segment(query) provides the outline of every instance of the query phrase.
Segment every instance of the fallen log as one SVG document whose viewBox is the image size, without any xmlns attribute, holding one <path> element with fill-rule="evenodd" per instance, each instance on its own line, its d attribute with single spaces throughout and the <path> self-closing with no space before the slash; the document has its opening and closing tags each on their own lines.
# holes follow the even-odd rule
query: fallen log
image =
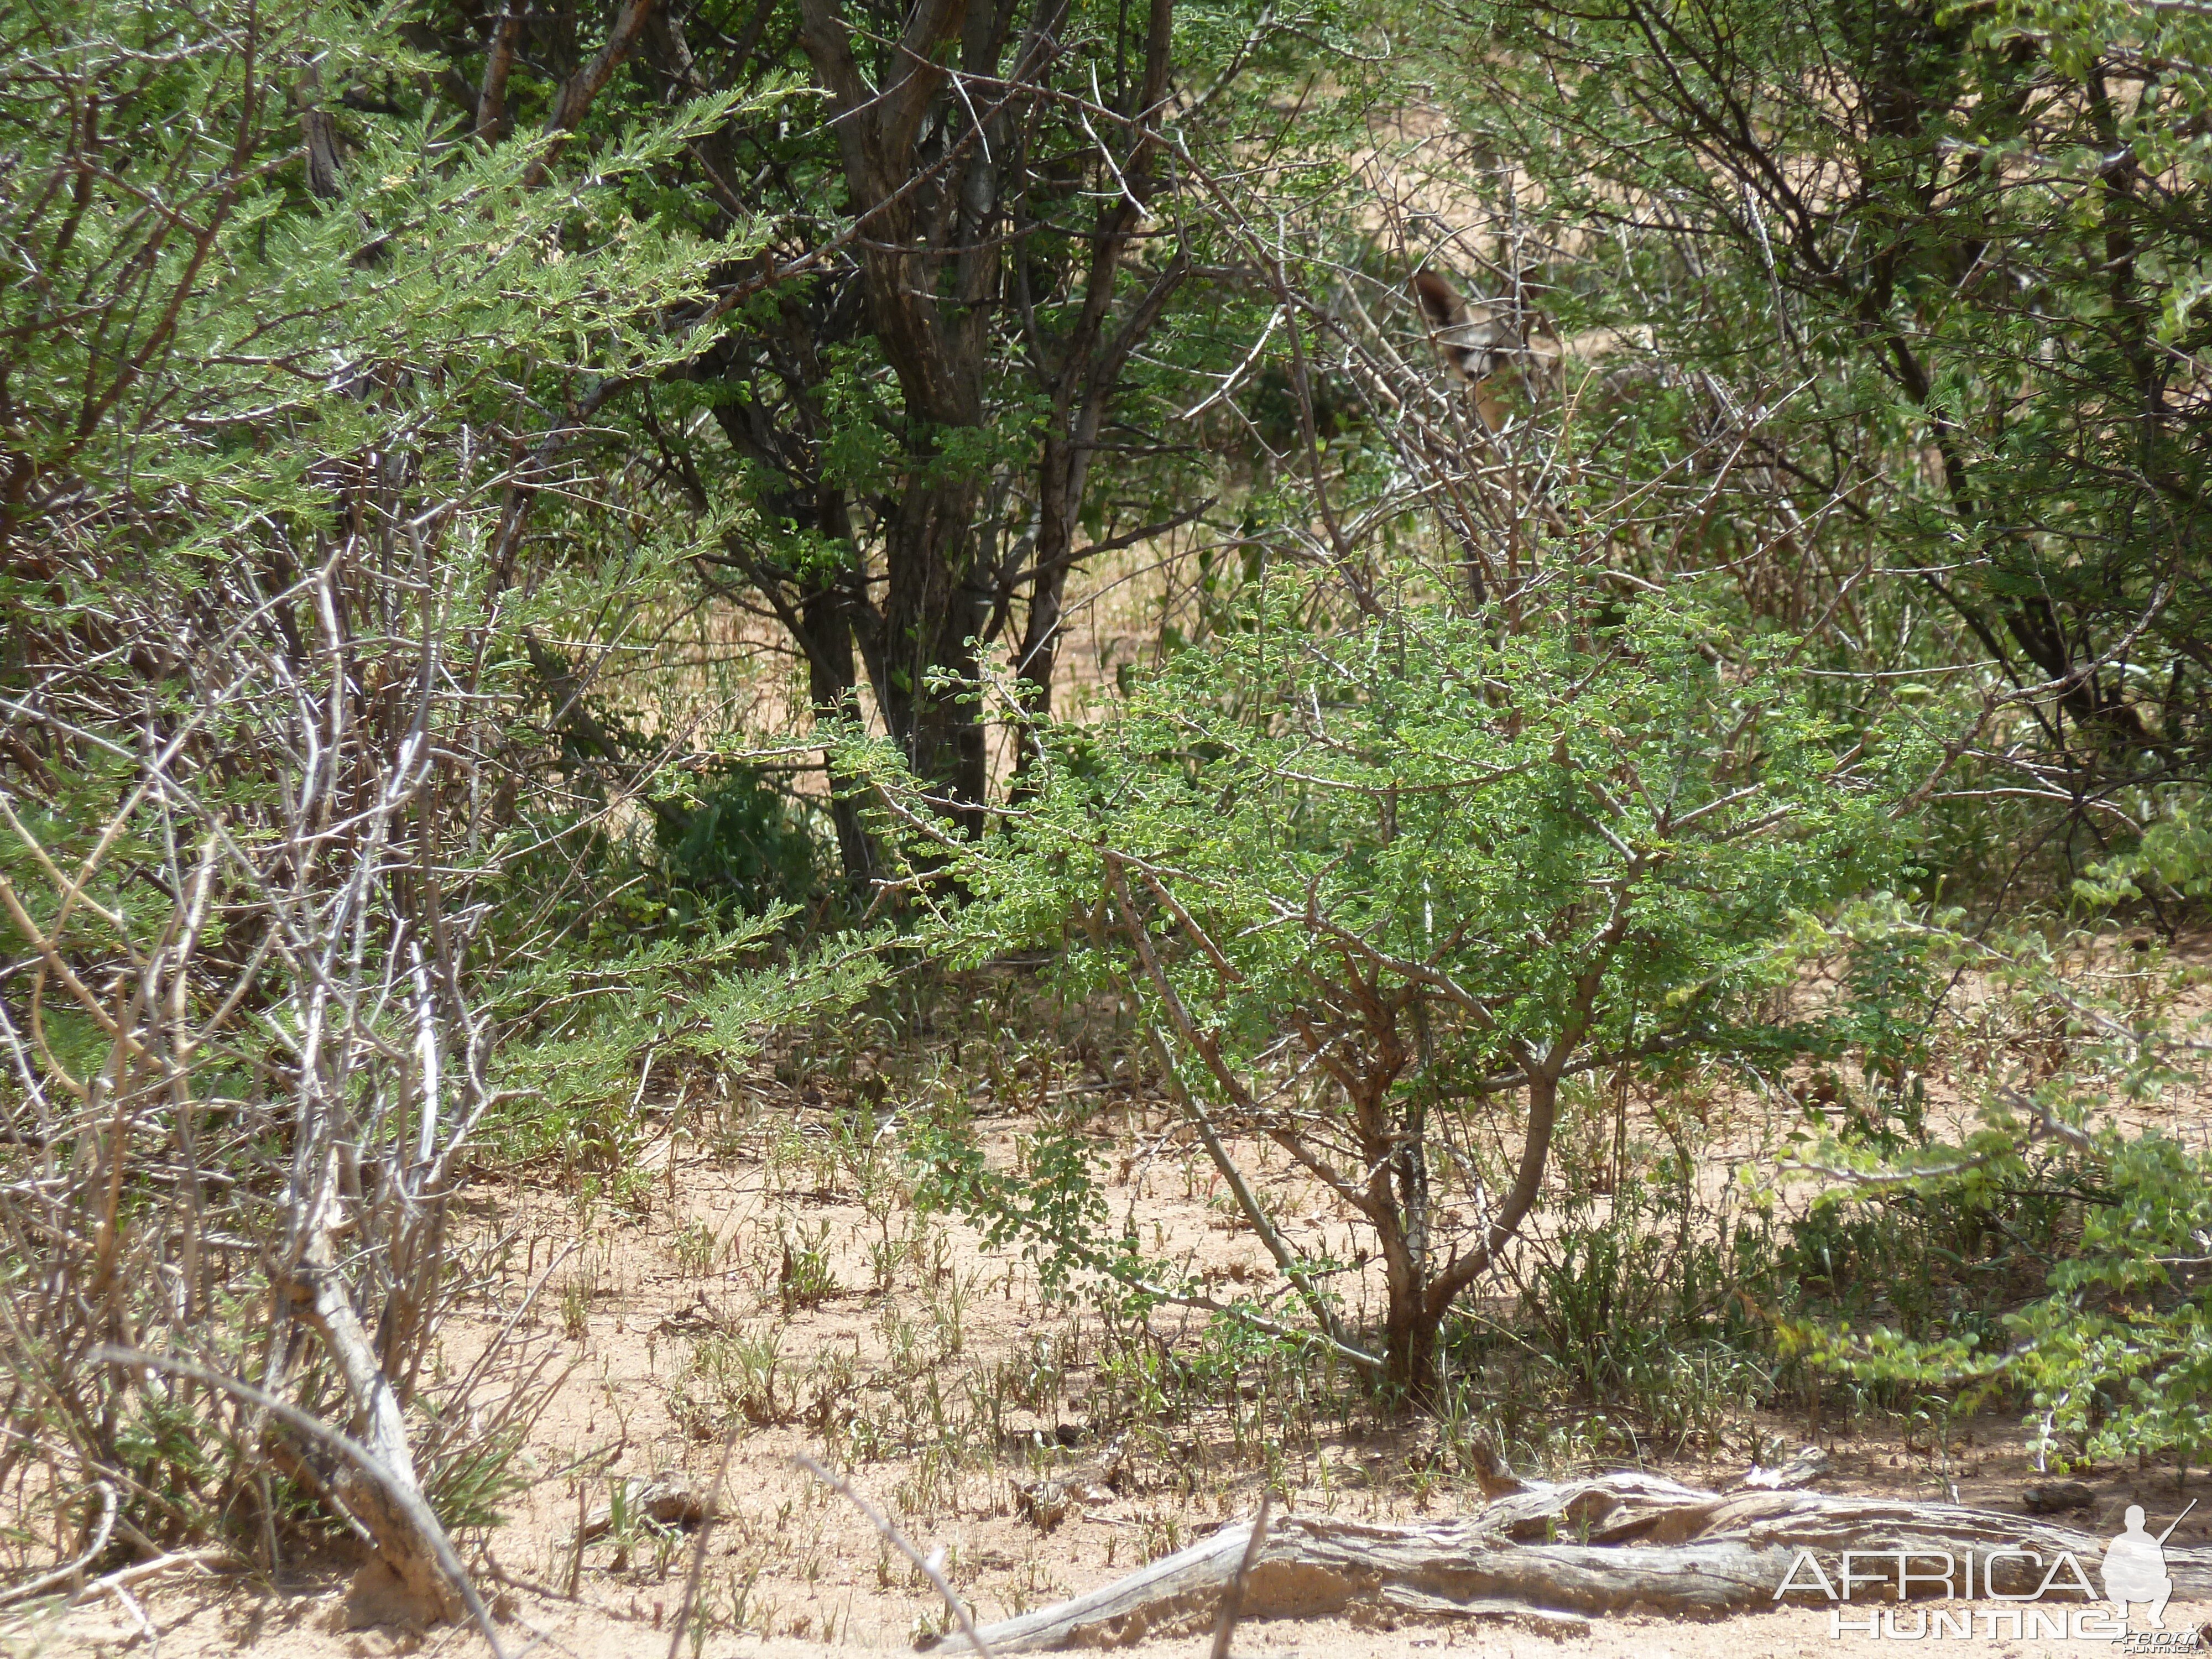
<svg viewBox="0 0 2212 1659">
<path fill-rule="evenodd" d="M 1633 1473 L 1506 1492 L 1464 1519 L 1389 1526 L 1324 1516 L 1282 1516 L 1270 1528 L 1243 1584 L 1244 1618 L 1510 1619 L 1561 1635 L 1586 1628 L 1589 1617 L 1639 1612 L 1700 1620 L 1771 1605 L 1802 1555 L 1809 1552 L 1832 1580 L 1844 1550 L 1860 1563 L 1857 1601 L 1897 1598 L 1897 1584 L 1869 1585 L 1866 1561 L 1904 1552 L 1916 1565 L 1905 1589 L 1919 1597 L 1942 1593 L 1932 1564 L 1948 1555 L 1945 1571 L 1963 1590 L 1966 1557 L 1975 1557 L 1972 1593 L 2028 1596 L 2069 1554 L 2094 1583 L 2106 1540 L 2039 1519 L 1960 1505 L 1786 1491 L 1708 1492 Z M 1246 1548 L 1251 1523 L 1237 1522 L 1115 1583 L 980 1632 L 994 1655 L 1125 1644 L 1154 1635 L 1188 1634 L 1208 1626 Z M 2212 1549 L 2169 1547 L 2164 1555 L 2177 1598 L 2212 1597 Z M 2062 1573 L 2049 1594 L 2077 1604 L 2084 1599 L 2074 1577 Z"/>
</svg>

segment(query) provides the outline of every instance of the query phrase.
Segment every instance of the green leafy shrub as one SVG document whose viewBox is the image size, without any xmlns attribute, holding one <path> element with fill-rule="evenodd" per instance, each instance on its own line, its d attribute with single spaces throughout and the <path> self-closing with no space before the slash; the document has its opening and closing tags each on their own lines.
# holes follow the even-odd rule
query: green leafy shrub
<svg viewBox="0 0 2212 1659">
<path fill-rule="evenodd" d="M 1810 1136 L 1797 1161 L 1835 1182 L 1797 1236 L 1797 1272 L 1817 1297 L 1788 1336 L 1816 1361 L 1849 1376 L 1907 1389 L 1940 1388 L 1963 1399 L 2021 1408 L 2044 1455 L 2061 1462 L 2168 1454 L 2185 1467 L 2212 1455 L 2212 1151 L 2126 1121 L 2113 1109 L 2172 1086 L 2197 1085 L 2198 1051 L 2166 1018 L 2172 970 L 2094 939 L 2050 942 L 2023 933 L 1995 946 L 1923 923 L 1943 956 L 1993 982 L 2015 1024 L 2035 1037 L 1969 1080 L 1976 1115 L 1966 1133 L 1895 1151 L 1832 1132 Z"/>
<path fill-rule="evenodd" d="M 777 906 L 802 906 L 817 895 L 822 884 L 821 844 L 788 795 L 773 786 L 757 767 L 743 763 L 723 763 L 710 769 L 680 797 L 656 805 L 653 836 L 668 882 L 697 902 L 730 904 L 746 915 L 760 915 Z"/>
<path fill-rule="evenodd" d="M 1761 994 L 1787 974 L 1794 917 L 1850 893 L 1887 855 L 1883 767 L 1854 757 L 1794 690 L 1784 641 L 1743 645 L 1686 599 L 1637 603 L 1601 635 L 1576 625 L 1572 603 L 1503 638 L 1483 621 L 1411 606 L 1320 634 L 1300 626 L 1311 595 L 1279 592 L 1256 627 L 1174 658 L 1102 727 L 1058 732 L 1044 744 L 1032 794 L 982 843 L 936 837 L 929 856 L 969 898 L 940 911 L 939 948 L 965 962 L 1016 948 L 1054 948 L 1070 987 L 1111 987 L 1139 1008 L 1169 1085 L 1281 1276 L 1273 1292 L 1223 1305 L 1104 1247 L 1080 1128 L 1057 1127 L 1031 1155 L 1027 1179 L 977 1176 L 968 1200 L 1001 1229 L 1048 1237 L 1060 1255 L 1173 1299 L 1234 1311 L 1261 1329 L 1302 1329 L 1389 1388 L 1418 1395 L 1431 1388 L 1437 1331 L 1456 1297 L 1493 1265 L 1540 1200 L 1565 1080 L 1599 1067 L 1677 1065 L 1693 1054 L 1782 1056 L 1826 1041 L 1820 1027 L 1778 1028 L 1759 1009 Z M 1280 1147 L 1374 1243 L 1388 1285 L 1382 1330 L 1355 1330 L 1333 1285 L 1347 1271 L 1260 1199 L 1229 1139 L 1241 1133 Z M 876 770 L 895 796 L 905 785 L 879 753 Z"/>
<path fill-rule="evenodd" d="M 382 1563 L 434 1618 L 453 1595 L 423 1528 L 243 1390 L 348 1426 L 396 1484 L 471 1525 L 495 1515 L 511 1455 L 548 1390 L 536 1338 L 509 1322 L 455 1372 L 440 1360 L 447 1318 L 504 1300 L 499 1255 L 461 1196 L 488 1145 L 528 1113 L 535 1079 L 508 1060 L 533 1037 L 596 1039 L 591 1082 L 639 1074 L 669 1013 L 608 994 L 648 977 L 592 931 L 597 837 L 618 793 L 652 793 L 666 757 L 633 764 L 592 739 L 580 663 L 648 654 L 653 603 L 690 551 L 608 490 L 565 488 L 593 408 L 632 377 L 649 382 L 694 350 L 661 324 L 757 243 L 639 210 L 628 192 L 737 106 L 718 99 L 613 125 L 574 147 L 458 127 L 386 15 L 283 4 L 184 9 L 75 0 L 9 16 L 11 52 L 0 60 L 0 234 L 15 261 L 0 310 L 0 1295 L 7 1307 L 0 1479 L 21 1501 L 0 1540 L 11 1574 L 75 1534 L 61 1511 L 103 1484 L 119 1494 L 109 1549 L 145 1553 L 227 1533 L 262 1549 L 296 1519 L 368 1529 Z M 713 992 L 676 1036 L 692 1049 L 750 1047 L 760 952 L 718 932 L 652 987 Z"/>
<path fill-rule="evenodd" d="M 2106 906 L 2147 897 L 2202 901 L 2212 897 L 2212 809 L 2200 789 L 2170 787 L 2154 795 L 2149 818 L 2134 848 L 2095 865 L 2075 887 L 2076 896 L 2093 904 Z"/>
</svg>

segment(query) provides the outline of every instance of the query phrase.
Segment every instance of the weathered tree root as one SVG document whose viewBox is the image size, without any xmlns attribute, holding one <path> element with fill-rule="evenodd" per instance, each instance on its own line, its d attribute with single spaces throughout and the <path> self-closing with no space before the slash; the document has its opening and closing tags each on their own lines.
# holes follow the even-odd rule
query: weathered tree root
<svg viewBox="0 0 2212 1659">
<path fill-rule="evenodd" d="M 2030 1517 L 1956 1505 L 1788 1492 L 1710 1492 L 1649 1476 L 1622 1474 L 1506 1494 L 1468 1518 L 1407 1527 L 1322 1517 L 1285 1516 L 1274 1521 L 1243 1589 L 1245 1618 L 1509 1619 L 1563 1635 L 1587 1629 L 1589 1616 L 1640 1612 L 1700 1620 L 1769 1606 L 1801 1552 L 1812 1551 L 1832 1577 L 1836 1557 L 1849 1549 L 1863 1563 L 1873 1554 L 1909 1550 L 1917 1559 L 1974 1553 L 1997 1591 L 2019 1597 L 2036 1589 L 2060 1553 L 2071 1553 L 2094 1583 L 2106 1540 Z M 1250 1523 L 1237 1522 L 1110 1585 L 980 1632 L 995 1655 L 1131 1644 L 1152 1635 L 1186 1634 L 1207 1626 L 1244 1549 Z M 2178 1598 L 2212 1596 L 2212 1550 L 2172 1547 L 2164 1556 Z M 1894 1586 L 1870 1590 L 1862 1579 L 1857 1600 L 1895 1596 Z M 1913 1582 L 1915 1595 L 1941 1593 L 1939 1583 Z"/>
</svg>

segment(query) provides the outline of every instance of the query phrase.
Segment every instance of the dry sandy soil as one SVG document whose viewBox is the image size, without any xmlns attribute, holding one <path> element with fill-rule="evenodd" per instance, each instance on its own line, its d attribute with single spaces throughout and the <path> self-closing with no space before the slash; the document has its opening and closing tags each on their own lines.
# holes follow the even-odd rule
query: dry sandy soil
<svg viewBox="0 0 2212 1659">
<path fill-rule="evenodd" d="M 1589 1637 L 1561 1638 L 1510 1631 L 1420 1626 L 1377 1632 L 1337 1620 L 1250 1621 L 1238 1626 L 1233 1650 L 1238 1659 L 1424 1659 L 1453 1648 L 1492 1659 L 1637 1659 L 1695 1656 L 1699 1659 L 1845 1659 L 1851 1655 L 1909 1650 L 1853 1632 L 1832 1637 L 1824 1613 L 1790 1608 L 1697 1626 L 1632 1615 L 1608 1621 Z M 473 1655 L 486 1651 L 474 1632 L 451 1628 L 417 1638 L 374 1632 L 335 1636 L 319 1630 L 317 1617 L 336 1603 L 333 1596 L 234 1596 L 167 1616 L 157 1601 L 148 1606 L 166 1655 L 247 1651 L 276 1659 L 333 1659 L 333 1656 Z M 533 1651 L 591 1659 L 655 1659 L 668 1650 L 669 1633 L 644 1616 L 524 1598 L 502 1631 L 511 1655 L 535 1642 Z M 715 1633 L 706 1639 L 703 1654 L 763 1659 L 817 1659 L 825 1650 L 819 1639 Z M 138 1633 L 126 1620 L 74 1618 L 47 1652 L 119 1652 Z M 2022 1656 L 2088 1656 L 2115 1650 L 2110 1644 L 2068 1639 L 1981 1640 L 1954 1646 L 1981 1659 L 2017 1659 Z M 1209 1638 L 1149 1641 L 1136 1650 L 1139 1659 L 1205 1659 Z M 2186 1633 L 2212 1618 L 2212 1602 L 2185 1607 L 2177 1603 L 2167 1609 L 2167 1628 Z M 912 1650 L 898 1634 L 856 1626 L 846 1648 Z"/>
<path fill-rule="evenodd" d="M 505 1525 L 462 1537 L 512 1650 L 611 1657 L 906 1648 L 944 1622 L 934 1596 L 851 1506 L 791 1463 L 804 1450 L 842 1468 L 925 1550 L 942 1548 L 950 1577 L 983 1621 L 1016 1615 L 1111 1580 L 1250 1510 L 1267 1485 L 1298 1510 L 1383 1519 L 1451 1516 L 1480 1505 L 1480 1491 L 1441 1453 L 1436 1428 L 1377 1419 L 1304 1363 L 1237 1370 L 1230 1404 L 1193 1412 L 1143 1409 L 1147 1388 L 1171 1392 L 1201 1350 L 1202 1315 L 1156 1314 L 1150 1330 L 1108 1331 L 1092 1307 L 1043 1295 L 1030 1264 L 948 1218 L 920 1214 L 894 1174 L 881 1128 L 914 1079 L 878 1077 L 884 1056 L 857 1037 L 827 1073 L 811 1054 L 770 1055 L 738 1082 L 665 1082 L 654 1137 L 584 1196 L 556 1169 L 479 1172 L 483 1235 L 507 1237 L 502 1306 L 542 1286 L 517 1328 L 561 1376 L 515 1462 L 526 1483 L 504 1500 Z M 137 1585 L 135 1609 L 112 1595 L 0 1626 L 0 1647 L 16 1652 L 194 1656 L 240 1650 L 312 1659 L 481 1651 L 472 1631 L 343 1630 L 342 1555 L 178 1571 Z M 1833 1454 L 1830 1489 L 1943 1497 L 2017 1511 L 2035 1472 L 2015 1418 L 1977 1418 L 1936 1437 L 1869 1416 L 1850 1425 L 1728 1410 L 1688 1443 L 1658 1447 L 1587 1408 L 1513 1449 L 1542 1474 L 1641 1463 L 1695 1483 L 1739 1476 L 1765 1441 L 1817 1439 Z M 1209 1168 L 1186 1146 L 1168 1105 L 1127 1066 L 1036 1048 L 972 1089 L 977 1125 L 998 1160 L 1009 1161 L 1037 1100 L 1091 1097 L 1125 1146 L 1108 1192 L 1115 1215 L 1229 1288 L 1261 1278 L 1259 1247 L 1231 1225 Z M 1871 1646 L 1865 1636 L 1832 1637 L 1825 1612 L 1785 1609 L 1700 1626 L 1626 1617 L 1565 1641 L 1504 1626 L 1361 1628 L 1331 1621 L 1246 1624 L 1236 1650 L 1255 1659 L 1425 1653 L 1456 1646 L 1498 1656 L 1814 1656 Z M 678 1474 L 702 1491 L 712 1478 L 726 1422 L 735 1422 L 723 1510 L 704 1556 L 702 1646 L 676 1632 L 691 1540 L 636 1527 L 577 1546 L 578 1524 L 621 1480 Z M 2166 1468 L 2087 1470 L 2094 1504 L 2069 1521 L 2106 1537 L 2128 1503 L 2142 1502 L 2157 1528 L 2212 1483 Z M 1737 1165 L 1768 1155 L 1752 1113 L 1705 1144 L 1701 1184 L 1723 1194 Z M 1065 1476 L 1079 1494 L 1048 1531 L 1024 1496 L 1043 1476 Z M 465 1364 L 493 1327 L 481 1314 L 448 1323 L 448 1366 Z M 2193 1140 L 2207 1131 L 2200 1100 L 2170 1098 L 2148 1114 Z M 2091 1650 L 2084 1643 L 1975 1641 L 1988 1655 Z M 2212 1538 L 2211 1503 L 2182 1524 L 2177 1542 Z M 2170 1629 L 2212 1622 L 2212 1607 L 2174 1607 Z M 1146 1656 L 1197 1655 L 1197 1638 L 1148 1643 Z"/>
</svg>

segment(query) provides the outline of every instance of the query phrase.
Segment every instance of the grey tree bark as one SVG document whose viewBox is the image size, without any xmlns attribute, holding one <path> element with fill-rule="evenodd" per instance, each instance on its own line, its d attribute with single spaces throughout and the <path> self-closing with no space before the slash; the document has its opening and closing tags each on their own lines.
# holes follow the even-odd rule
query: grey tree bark
<svg viewBox="0 0 2212 1659">
<path fill-rule="evenodd" d="M 1585 1628 L 1590 1618 L 1632 1612 L 1703 1620 L 1769 1607 L 1802 1551 L 1813 1551 L 1832 1577 L 1837 1553 L 1905 1552 L 1985 1559 L 1996 1589 L 2017 1598 L 2035 1590 L 2062 1552 L 2094 1575 L 2106 1540 L 2030 1517 L 1960 1505 L 1797 1492 L 1714 1492 L 1629 1472 L 1555 1486 L 1499 1480 L 1497 1496 L 1473 1517 L 1414 1525 L 1383 1525 L 1327 1516 L 1287 1516 L 1273 1520 L 1243 1586 L 1242 1613 L 1247 1620 L 1345 1616 L 1381 1623 L 1418 1619 L 1508 1620 L 1564 1634 Z M 995 1655 L 1128 1644 L 1154 1635 L 1188 1634 L 1207 1628 L 1243 1553 L 1252 1523 L 1240 1521 L 1115 1583 L 980 1632 Z M 2164 1558 L 2178 1598 L 2212 1596 L 2212 1549 L 2167 1547 Z M 1894 1585 L 1869 1590 L 1863 1581 L 1856 1603 L 1894 1605 Z M 1940 1587 L 1917 1577 L 1909 1587 L 1923 1598 Z"/>
</svg>

